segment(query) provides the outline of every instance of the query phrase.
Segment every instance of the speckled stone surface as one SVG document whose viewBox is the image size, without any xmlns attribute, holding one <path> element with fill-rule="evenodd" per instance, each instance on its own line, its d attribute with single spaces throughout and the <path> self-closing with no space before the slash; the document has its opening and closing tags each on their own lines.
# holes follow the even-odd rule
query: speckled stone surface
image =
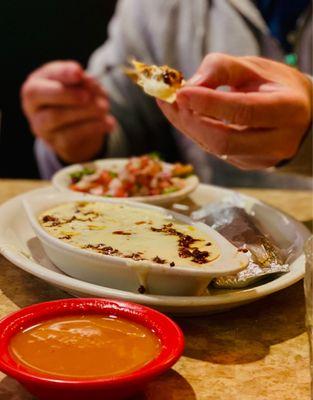
<svg viewBox="0 0 313 400">
<path fill-rule="evenodd" d="M 177 318 L 176 320 L 183 330 L 186 338 L 186 348 L 183 357 L 170 371 L 148 385 L 144 392 L 132 400 L 310 400 L 310 385 L 308 340 L 305 332 L 304 319 L 305 308 L 302 281 L 289 288 L 256 302 L 231 311 L 206 317 L 188 318 Z M 0 256 L 0 318 L 13 311 L 36 302 L 68 297 L 67 294 L 22 271 Z M 309 225 L 313 216 L 311 192 L 302 191 L 258 190 L 240 190 L 275 206 Z M 48 184 L 44 182 L 0 180 L 0 203 L 18 194 Z M 33 398 L 22 389 L 15 380 L 0 374 L 0 400 L 32 400 Z"/>
</svg>

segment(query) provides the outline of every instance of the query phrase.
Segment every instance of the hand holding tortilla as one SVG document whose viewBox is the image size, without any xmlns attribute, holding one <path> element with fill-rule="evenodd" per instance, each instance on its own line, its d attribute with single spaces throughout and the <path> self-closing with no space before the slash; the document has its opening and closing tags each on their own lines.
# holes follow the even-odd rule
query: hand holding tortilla
<svg viewBox="0 0 313 400">
<path fill-rule="evenodd" d="M 257 57 L 234 57 L 222 54 L 209 54 L 205 58 L 194 77 L 182 88 L 177 93 L 177 102 L 171 105 L 158 100 L 159 106 L 165 115 L 174 126 L 196 142 L 210 153 L 225 159 L 230 163 L 242 169 L 261 169 L 273 166 L 286 159 L 290 159 L 295 155 L 311 121 L 311 105 L 312 83 L 306 76 L 295 69 L 273 61 Z M 216 90 L 218 87 L 227 85 L 231 88 L 228 92 Z"/>
</svg>

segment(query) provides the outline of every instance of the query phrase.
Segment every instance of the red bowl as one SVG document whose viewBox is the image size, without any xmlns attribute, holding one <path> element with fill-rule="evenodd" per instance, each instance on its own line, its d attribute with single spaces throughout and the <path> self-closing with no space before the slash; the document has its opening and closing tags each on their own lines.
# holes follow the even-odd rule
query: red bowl
<svg viewBox="0 0 313 400">
<path fill-rule="evenodd" d="M 129 397 L 143 388 L 145 384 L 171 367 L 179 358 L 183 352 L 184 342 L 183 334 L 179 328 L 171 319 L 156 311 L 140 305 L 120 301 L 92 298 L 84 299 L 68 299 L 36 304 L 25 308 L 10 315 L 0 321 L 0 370 L 19 381 L 26 389 L 38 398 L 44 400 L 105 400 L 121 400 Z M 16 363 L 9 353 L 9 344 L 11 337 L 21 330 L 45 320 L 59 316 L 90 313 L 119 316 L 143 325 L 154 332 L 160 340 L 162 345 L 160 354 L 150 362 L 136 371 L 123 375 L 90 380 L 71 380 L 27 371 L 23 366 Z"/>
</svg>

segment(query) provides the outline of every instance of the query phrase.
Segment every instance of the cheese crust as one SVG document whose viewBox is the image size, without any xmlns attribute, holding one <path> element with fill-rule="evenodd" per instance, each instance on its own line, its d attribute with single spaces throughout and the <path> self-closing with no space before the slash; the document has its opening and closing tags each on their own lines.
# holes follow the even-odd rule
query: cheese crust
<svg viewBox="0 0 313 400">
<path fill-rule="evenodd" d="M 141 209 L 122 204 L 116 204 L 97 202 L 70 202 L 46 211 L 39 216 L 39 221 L 43 228 L 51 235 L 75 247 L 106 255 L 132 259 L 134 261 L 148 261 L 170 267 L 180 266 L 195 267 L 208 267 L 212 261 L 219 257 L 220 250 L 209 235 L 195 227 L 176 220 L 170 216 L 154 210 Z"/>
</svg>

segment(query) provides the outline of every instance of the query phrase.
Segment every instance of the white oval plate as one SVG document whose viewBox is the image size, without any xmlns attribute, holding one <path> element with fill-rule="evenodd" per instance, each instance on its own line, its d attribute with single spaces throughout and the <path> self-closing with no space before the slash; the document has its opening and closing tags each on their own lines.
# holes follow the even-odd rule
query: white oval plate
<svg viewBox="0 0 313 400">
<path fill-rule="evenodd" d="M 196 189 L 199 183 L 198 176 L 192 175 L 185 179 L 185 185 L 182 189 L 175 192 L 161 195 L 157 195 L 136 197 L 130 197 L 129 200 L 142 202 L 144 203 L 158 205 L 164 205 L 179 201 L 185 198 Z M 71 182 L 70 178 L 70 174 L 83 168 L 83 164 L 76 164 L 64 168 L 59 171 L 53 176 L 52 181 L 53 186 L 60 191 L 74 193 L 68 187 Z M 115 171 L 119 170 L 127 163 L 128 159 L 102 159 L 92 162 L 97 168 L 108 169 Z"/>
<path fill-rule="evenodd" d="M 177 315 L 201 315 L 233 308 L 243 304 L 248 303 L 285 288 L 300 280 L 304 275 L 305 266 L 302 251 L 303 244 L 310 234 L 306 227 L 291 217 L 248 196 L 243 196 L 249 203 L 251 207 L 256 206 L 257 212 L 265 218 L 265 223 L 272 225 L 270 232 L 276 241 L 286 247 L 296 241 L 296 247 L 291 258 L 290 272 L 283 275 L 269 282 L 245 289 L 228 291 L 224 290 L 213 290 L 209 296 L 172 296 L 144 295 L 100 286 L 69 277 L 54 266 L 45 254 L 28 221 L 22 206 L 22 199 L 29 195 L 29 192 L 9 200 L 0 207 L 0 253 L 13 263 L 22 269 L 74 295 L 84 297 L 93 296 L 127 300 L 150 306 L 165 312 Z M 206 185 L 200 185 L 193 199 L 201 198 L 201 203 L 217 201 L 233 192 L 228 190 Z M 49 194 L 55 190 L 51 188 L 38 189 L 31 193 L 41 194 Z"/>
</svg>

